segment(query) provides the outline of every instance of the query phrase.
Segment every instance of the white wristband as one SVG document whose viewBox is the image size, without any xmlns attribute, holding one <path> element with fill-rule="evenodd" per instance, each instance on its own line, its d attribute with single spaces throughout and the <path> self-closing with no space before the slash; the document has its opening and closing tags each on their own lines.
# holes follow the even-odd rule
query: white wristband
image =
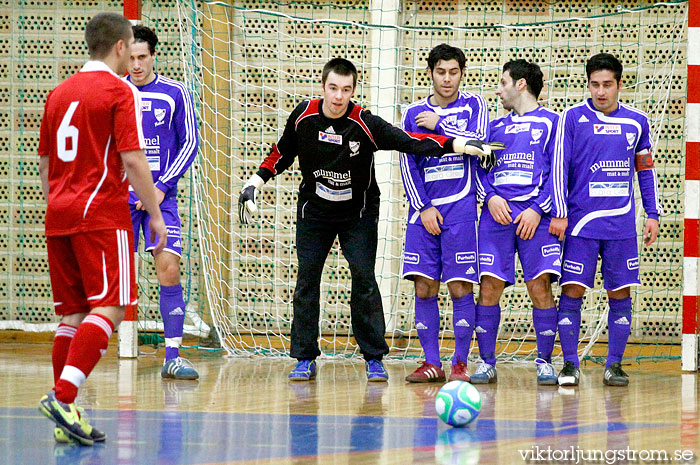
<svg viewBox="0 0 700 465">
<path fill-rule="evenodd" d="M 465 153 L 466 149 L 466 144 L 468 140 L 466 137 L 455 137 L 453 141 L 453 148 L 454 152 L 459 153 Z"/>
<path fill-rule="evenodd" d="M 258 174 L 254 174 L 246 183 L 243 188 L 250 186 L 250 185 L 254 186 L 257 190 L 261 189 L 265 182 Z"/>
</svg>

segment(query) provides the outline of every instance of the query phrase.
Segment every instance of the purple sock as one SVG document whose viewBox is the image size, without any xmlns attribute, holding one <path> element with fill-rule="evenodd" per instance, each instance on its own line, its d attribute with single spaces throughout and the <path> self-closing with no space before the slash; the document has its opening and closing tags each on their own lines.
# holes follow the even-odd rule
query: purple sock
<svg viewBox="0 0 700 465">
<path fill-rule="evenodd" d="M 630 333 L 631 323 L 631 297 L 619 300 L 615 299 L 609 299 L 608 330 L 608 355 L 606 363 L 606 368 L 616 362 L 621 362 Z"/>
<path fill-rule="evenodd" d="M 570 361 L 578 368 L 579 367 L 578 350 L 579 337 L 581 322 L 581 314 L 582 298 L 571 298 L 562 294 L 559 301 L 558 320 L 558 330 L 561 347 L 565 362 Z"/>
<path fill-rule="evenodd" d="M 185 304 L 183 298 L 182 286 L 178 284 L 174 286 L 160 286 L 160 309 L 164 327 L 164 334 L 166 346 L 166 360 L 170 360 L 179 356 L 179 348 L 182 342 L 183 328 L 185 316 Z"/>
<path fill-rule="evenodd" d="M 476 308 L 476 328 L 475 328 L 478 344 L 480 356 L 484 362 L 495 367 L 496 361 L 496 357 L 495 350 L 496 346 L 498 329 L 500 322 L 501 310 L 500 305 L 489 306 L 477 305 Z"/>
<path fill-rule="evenodd" d="M 473 293 L 469 293 L 461 298 L 456 299 L 452 297 L 453 307 L 453 326 L 455 337 L 455 352 L 452 360 L 452 364 L 456 364 L 460 361 L 467 362 L 473 335 L 475 320 L 475 305 Z"/>
<path fill-rule="evenodd" d="M 432 365 L 441 366 L 439 347 L 439 341 L 440 319 L 437 296 L 423 299 L 415 296 L 415 324 L 421 345 L 424 351 L 426 361 Z"/>
<path fill-rule="evenodd" d="M 544 309 L 533 308 L 533 323 L 536 333 L 536 337 L 538 353 L 539 358 L 551 363 L 551 355 L 553 350 L 557 328 L 557 311 L 555 307 Z"/>
</svg>

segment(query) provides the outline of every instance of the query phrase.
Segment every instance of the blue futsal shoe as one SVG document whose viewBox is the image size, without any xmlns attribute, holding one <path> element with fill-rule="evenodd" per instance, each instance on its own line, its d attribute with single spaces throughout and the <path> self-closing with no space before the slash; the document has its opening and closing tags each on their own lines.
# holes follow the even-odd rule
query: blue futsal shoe
<svg viewBox="0 0 700 465">
<path fill-rule="evenodd" d="M 384 382 L 388 381 L 388 374 L 383 365 L 382 361 L 373 359 L 366 362 L 366 372 L 368 381 L 373 382 Z"/>
<path fill-rule="evenodd" d="M 165 379 L 191 380 L 195 380 L 200 377 L 190 361 L 181 357 L 177 357 L 166 361 L 165 361 L 161 371 L 161 377 Z"/>
<path fill-rule="evenodd" d="M 555 373 L 554 368 L 552 364 L 538 357 L 535 361 L 537 366 L 537 385 L 558 385 L 558 378 Z"/>
<path fill-rule="evenodd" d="M 497 381 L 497 372 L 495 367 L 487 363 L 483 362 L 477 367 L 475 373 L 471 377 L 471 384 L 488 384 Z"/>
<path fill-rule="evenodd" d="M 294 369 L 290 372 L 288 376 L 289 380 L 294 381 L 308 381 L 314 379 L 316 376 L 316 364 L 315 360 L 299 360 L 296 365 Z"/>
</svg>

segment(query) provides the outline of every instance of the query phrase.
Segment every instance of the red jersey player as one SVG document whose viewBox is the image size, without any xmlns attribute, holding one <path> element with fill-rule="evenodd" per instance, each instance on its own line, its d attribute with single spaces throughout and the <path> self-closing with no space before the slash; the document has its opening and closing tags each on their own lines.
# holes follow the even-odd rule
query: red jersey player
<svg viewBox="0 0 700 465">
<path fill-rule="evenodd" d="M 128 182 L 132 185 L 151 216 L 150 229 L 158 238 L 156 251 L 164 247 L 167 234 L 144 151 L 145 145 L 141 129 L 141 108 L 137 90 L 119 77 L 127 69 L 133 37 L 131 24 L 125 17 L 114 13 L 100 13 L 90 20 L 86 27 L 85 37 L 91 58 L 78 73 L 61 84 L 48 95 L 42 120 L 39 149 L 42 189 L 48 203 L 45 223 L 50 275 L 56 313 L 62 317 L 53 344 L 54 388 L 40 400 L 39 410 L 56 423 L 55 436 L 57 441 L 74 440 L 86 446 L 105 439 L 105 434 L 92 427 L 74 404 L 78 389 L 107 349 L 109 337 L 123 319 L 125 306 L 136 303 L 136 292 L 132 254 L 133 236 L 128 202 Z"/>
</svg>

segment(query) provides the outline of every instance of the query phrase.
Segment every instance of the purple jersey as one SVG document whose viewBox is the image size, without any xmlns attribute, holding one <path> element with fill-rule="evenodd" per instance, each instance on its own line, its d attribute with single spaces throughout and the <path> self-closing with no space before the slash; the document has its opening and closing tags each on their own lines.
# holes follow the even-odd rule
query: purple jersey
<svg viewBox="0 0 700 465">
<path fill-rule="evenodd" d="M 409 201 L 408 223 L 421 225 L 420 212 L 432 206 L 438 207 L 446 225 L 476 220 L 477 157 L 460 154 L 450 154 L 437 158 L 418 157 L 409 153 L 401 154 L 401 172 L 407 197 Z M 404 131 L 485 140 L 488 136 L 488 109 L 484 99 L 480 96 L 467 92 L 460 92 L 458 98 L 445 108 L 431 104 L 427 98 L 411 104 L 404 113 L 402 122 Z M 415 117 L 423 111 L 432 111 L 440 117 L 434 131 L 416 125 Z"/>
<path fill-rule="evenodd" d="M 177 196 L 177 182 L 194 160 L 198 146 L 198 131 L 194 108 L 190 93 L 182 83 L 157 75 L 152 82 L 137 88 L 140 92 L 143 117 L 142 122 L 143 132 L 146 144 L 146 154 L 156 187 L 165 193 L 166 198 Z M 138 198 L 130 188 L 130 203 L 135 203 Z M 130 81 L 130 75 L 126 79 Z"/>
<path fill-rule="evenodd" d="M 559 116 L 554 112 L 541 106 L 532 111 L 520 116 L 512 112 L 490 123 L 490 140 L 504 143 L 507 148 L 497 152 L 496 166 L 487 174 L 482 174 L 481 181 L 485 195 L 485 206 L 493 195 L 497 195 L 507 200 L 513 210 L 513 218 L 521 211 L 531 207 L 541 215 L 551 210 L 551 201 L 548 182 L 553 154 L 555 134 Z"/>
<path fill-rule="evenodd" d="M 596 239 L 624 239 L 636 236 L 634 197 L 634 183 L 635 155 L 651 152 L 652 144 L 647 114 L 618 102 L 618 109 L 607 115 L 594 109 L 593 102 L 589 99 L 566 110 L 561 117 L 558 125 L 551 179 L 552 179 L 553 217 L 569 217 L 567 235 Z M 657 219 L 661 212 L 655 170 L 650 169 L 638 172 L 638 178 L 644 209 L 649 217 Z"/>
</svg>

